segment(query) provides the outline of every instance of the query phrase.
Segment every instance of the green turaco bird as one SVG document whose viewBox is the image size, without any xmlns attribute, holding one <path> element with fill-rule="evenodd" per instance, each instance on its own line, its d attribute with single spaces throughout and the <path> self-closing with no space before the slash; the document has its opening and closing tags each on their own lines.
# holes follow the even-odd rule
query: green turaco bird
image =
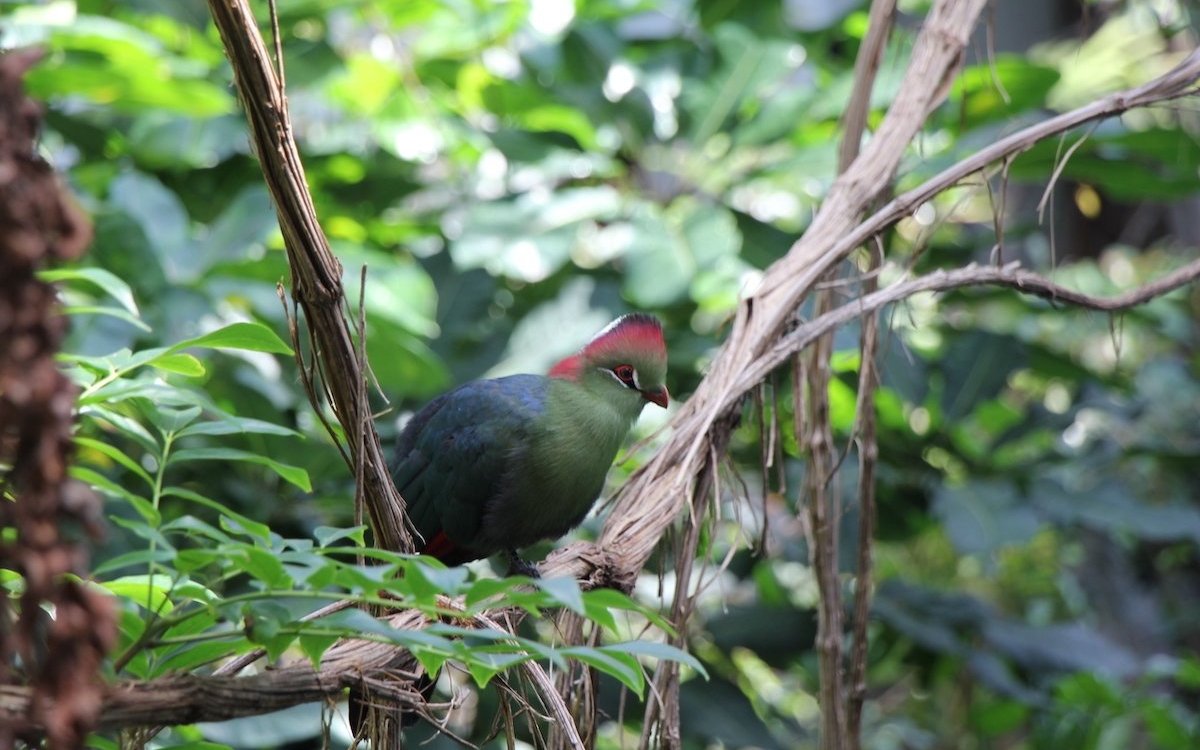
<svg viewBox="0 0 1200 750">
<path fill-rule="evenodd" d="M 419 535 L 418 550 L 453 565 L 506 552 L 513 572 L 534 574 L 534 569 L 516 556 L 516 550 L 542 540 L 557 538 L 581 522 L 602 490 L 606 475 L 633 422 L 648 402 L 667 407 L 667 356 L 660 322 L 647 314 L 630 314 L 613 321 L 576 354 L 557 363 L 546 376 L 526 374 L 470 382 L 433 400 L 407 423 L 399 437 L 391 472 Z"/>
</svg>

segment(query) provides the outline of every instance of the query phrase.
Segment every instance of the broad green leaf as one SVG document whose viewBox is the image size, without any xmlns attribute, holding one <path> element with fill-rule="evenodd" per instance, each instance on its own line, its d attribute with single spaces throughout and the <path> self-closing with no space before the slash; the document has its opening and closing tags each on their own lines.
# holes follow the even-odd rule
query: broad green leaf
<svg viewBox="0 0 1200 750">
<path fill-rule="evenodd" d="M 145 324 L 140 321 L 138 308 L 131 287 L 123 280 L 111 272 L 101 268 L 86 267 L 80 268 L 45 269 L 38 272 L 38 277 L 47 282 L 84 282 L 99 288 L 122 305 L 125 312 L 130 316 L 130 320 L 149 331 Z"/>
<path fill-rule="evenodd" d="M 197 347 L 220 349 L 231 349 L 292 355 L 292 349 L 270 329 L 260 323 L 252 322 L 236 322 L 200 336 L 179 342 L 168 348 L 167 352 L 176 352 L 186 348 Z"/>
<path fill-rule="evenodd" d="M 172 408 L 157 402 L 147 401 L 145 411 L 147 418 L 165 435 L 174 433 L 190 424 L 201 415 L 202 409 L 198 406 L 191 406 L 183 408 Z"/>
<path fill-rule="evenodd" d="M 668 636 L 675 636 L 675 629 L 667 619 L 657 611 L 640 603 L 619 591 L 612 589 L 594 589 L 584 593 L 584 600 L 590 616 L 593 610 L 599 607 L 633 611 L 645 618 L 653 625 Z"/>
<path fill-rule="evenodd" d="M 92 750 L 121 750 L 117 742 L 98 734 L 92 734 L 87 737 L 86 743 L 86 747 Z"/>
<path fill-rule="evenodd" d="M 450 655 L 437 650 L 424 648 L 414 648 L 411 652 L 428 675 L 438 675 L 446 662 L 450 659 Z"/>
<path fill-rule="evenodd" d="M 237 655 L 245 651 L 249 645 L 248 641 L 230 638 L 229 640 L 210 641 L 182 644 L 166 651 L 155 662 L 155 676 L 176 672 L 185 673 L 196 668 Z"/>
<path fill-rule="evenodd" d="M 518 653 L 501 653 L 473 652 L 465 662 L 468 670 L 477 686 L 483 688 L 497 675 L 531 659 L 530 655 Z"/>
<path fill-rule="evenodd" d="M 184 514 L 165 523 L 161 528 L 164 534 L 178 532 L 191 541 L 198 541 L 205 538 L 219 545 L 230 545 L 234 542 L 231 537 L 210 524 L 203 521 L 190 514 Z"/>
<path fill-rule="evenodd" d="M 284 627 L 295 619 L 289 609 L 276 601 L 261 601 L 246 602 L 241 608 L 240 613 L 244 621 L 247 633 L 251 641 L 259 644 L 264 645 L 279 638 Z"/>
<path fill-rule="evenodd" d="M 137 442 L 144 450 L 153 455 L 157 455 L 162 451 L 157 439 L 138 421 L 126 415 L 100 404 L 92 404 L 81 409 L 81 415 L 98 421 L 106 422 L 114 428 L 121 434 Z"/>
<path fill-rule="evenodd" d="M 294 583 L 282 564 L 271 552 L 258 548 L 243 546 L 233 559 L 235 565 L 263 583 L 270 588 L 277 589 L 288 589 L 293 587 Z"/>
<path fill-rule="evenodd" d="M 162 110 L 203 117 L 229 112 L 234 106 L 232 93 L 203 78 L 209 67 L 177 56 L 150 34 L 114 18 L 80 14 L 68 25 L 55 27 L 51 41 L 60 54 L 54 64 L 38 66 L 31 70 L 26 83 L 39 99 L 75 97 L 99 107 L 127 115 Z"/>
<path fill-rule="evenodd" d="M 182 487 L 169 486 L 162 489 L 162 496 L 167 497 L 176 497 L 214 510 L 223 516 L 233 519 L 238 523 L 240 531 L 250 534 L 264 541 L 269 542 L 271 537 L 270 529 L 267 525 L 260 523 L 234 511 L 216 500 L 211 499 L 196 492 Z"/>
<path fill-rule="evenodd" d="M 161 514 L 148 499 L 129 491 L 95 471 L 79 465 L 70 466 L 69 472 L 71 476 L 110 496 L 127 501 L 142 517 L 145 522 L 153 526 L 159 525 L 162 520 Z"/>
<path fill-rule="evenodd" d="M 338 640 L 337 636 L 318 634 L 306 634 L 302 632 L 299 637 L 299 644 L 301 649 L 310 660 L 314 667 L 318 666 L 321 659 L 326 650 Z"/>
<path fill-rule="evenodd" d="M 138 476 L 150 487 L 154 487 L 154 480 L 139 464 L 113 445 L 86 436 L 76 436 L 75 441 L 77 445 L 84 449 L 94 451 L 113 460 Z"/>
<path fill-rule="evenodd" d="M 170 353 L 155 358 L 150 364 L 157 369 L 180 374 L 191 377 L 199 377 L 205 374 L 206 370 L 202 362 L 194 356 L 186 353 Z"/>
<path fill-rule="evenodd" d="M 560 577 L 556 578 L 539 578 L 534 581 L 537 587 L 552 597 L 554 602 L 580 615 L 585 615 L 585 608 L 582 593 L 576 580 L 569 577 Z"/>
<path fill-rule="evenodd" d="M 584 647 L 570 647 L 557 650 L 560 655 L 575 659 L 615 678 L 641 698 L 645 687 L 645 677 L 640 664 L 635 657 L 627 653 Z"/>
<path fill-rule="evenodd" d="M 96 565 L 92 571 L 92 575 L 96 577 L 102 577 L 114 571 L 132 567 L 138 567 L 144 569 L 149 563 L 174 563 L 176 556 L 176 552 L 169 549 L 157 549 L 153 550 L 143 549 L 122 554 L 108 559 Z"/>
<path fill-rule="evenodd" d="M 285 480 L 306 492 L 311 492 L 312 488 L 307 472 L 302 468 L 282 463 L 264 456 L 238 449 L 214 447 L 210 448 L 189 448 L 176 451 L 169 457 L 169 463 L 176 464 L 189 461 L 205 460 L 236 461 L 257 464 L 267 467 Z"/>
<path fill-rule="evenodd" d="M 108 306 L 82 305 L 67 305 L 62 308 L 64 313 L 70 316 L 85 315 L 100 315 L 115 318 L 126 322 L 149 334 L 152 330 L 146 323 L 136 316 L 121 309 Z"/>
<path fill-rule="evenodd" d="M 98 583 L 101 587 L 115 595 L 132 601 L 139 606 L 148 608 L 152 612 L 167 614 L 174 609 L 170 596 L 175 582 L 168 576 L 159 574 L 150 576 L 144 575 L 133 575 Z"/>
<path fill-rule="evenodd" d="M 648 656 L 656 659 L 674 661 L 688 666 L 706 678 L 708 674 L 705 668 L 694 656 L 679 648 L 665 643 L 640 640 L 600 646 L 600 650 L 608 652 L 616 652 L 638 656 Z"/>
<path fill-rule="evenodd" d="M 463 566 L 449 567 L 432 563 L 423 558 L 413 562 L 408 568 L 405 579 L 414 596 L 430 603 L 435 595 L 443 594 L 455 595 L 466 582 L 469 573 Z"/>
<path fill-rule="evenodd" d="M 465 595 L 465 603 L 468 607 L 472 607 L 493 597 L 511 592 L 516 587 L 522 585 L 519 578 L 480 578 L 472 582 Z"/>
<path fill-rule="evenodd" d="M 137 536 L 156 545 L 159 549 L 175 550 L 175 546 L 157 529 L 142 521 L 115 515 L 109 515 L 110 521 L 115 525 L 128 530 Z"/>
<path fill-rule="evenodd" d="M 944 525 L 947 534 L 959 550 L 966 554 L 991 555 L 1002 547 L 1021 543 L 1031 538 L 1039 527 L 1039 520 L 1010 483 L 996 481 L 977 481 L 963 487 L 942 487 L 936 494 L 934 511 Z"/>
<path fill-rule="evenodd" d="M 212 436 L 251 433 L 285 436 L 302 437 L 301 433 L 283 426 L 257 419 L 238 417 L 226 414 L 221 414 L 211 421 L 195 422 L 177 432 L 177 437 L 204 435 Z"/>
<path fill-rule="evenodd" d="M 323 526 L 319 526 L 312 531 L 320 547 L 327 547 L 342 539 L 352 539 L 358 546 L 362 546 L 366 543 L 364 536 L 367 526 L 358 526 L 346 528 L 338 528 Z"/>
</svg>

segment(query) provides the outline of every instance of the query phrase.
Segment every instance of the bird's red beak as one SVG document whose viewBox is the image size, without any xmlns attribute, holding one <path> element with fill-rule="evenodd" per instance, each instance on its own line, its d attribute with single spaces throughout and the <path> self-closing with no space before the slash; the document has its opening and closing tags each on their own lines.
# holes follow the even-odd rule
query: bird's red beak
<svg viewBox="0 0 1200 750">
<path fill-rule="evenodd" d="M 665 386 L 651 390 L 645 390 L 641 391 L 643 398 L 647 401 L 654 403 L 663 408 L 667 408 L 669 403 L 669 393 Z"/>
</svg>

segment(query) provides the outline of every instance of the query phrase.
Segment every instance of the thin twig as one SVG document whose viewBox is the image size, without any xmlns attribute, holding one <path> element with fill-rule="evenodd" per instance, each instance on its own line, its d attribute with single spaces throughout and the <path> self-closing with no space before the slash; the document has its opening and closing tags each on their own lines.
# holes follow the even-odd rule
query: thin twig
<svg viewBox="0 0 1200 750">
<path fill-rule="evenodd" d="M 551 712 L 557 722 L 557 729 L 564 733 L 571 746 L 577 750 L 584 750 L 584 746 L 569 710 L 544 669 L 536 661 L 525 661 L 521 666 L 535 686 L 544 704 Z M 503 632 L 511 632 L 508 628 L 503 627 L 485 614 L 475 614 L 472 619 L 486 627 Z"/>
<path fill-rule="evenodd" d="M 873 550 L 875 526 L 875 473 L 878 455 L 875 403 L 874 399 L 878 381 L 875 361 L 878 343 L 878 311 L 864 315 L 860 337 L 860 367 L 856 408 L 858 455 L 859 460 L 858 497 L 859 520 L 857 565 L 855 581 L 852 642 L 849 671 L 847 677 L 847 737 L 849 750 L 857 750 L 862 747 L 861 727 L 862 711 L 865 698 L 868 637 L 868 619 L 872 589 Z M 869 264 L 874 270 L 881 267 L 884 253 L 882 240 L 877 237 L 875 241 L 877 251 L 869 254 Z M 879 275 L 872 273 L 862 286 L 864 297 L 876 291 Z"/>
</svg>

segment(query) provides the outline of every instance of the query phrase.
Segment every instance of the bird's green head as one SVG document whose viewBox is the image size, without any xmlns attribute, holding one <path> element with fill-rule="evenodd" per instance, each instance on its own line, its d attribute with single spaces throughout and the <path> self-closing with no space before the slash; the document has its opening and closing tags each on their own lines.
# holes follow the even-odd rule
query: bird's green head
<svg viewBox="0 0 1200 750">
<path fill-rule="evenodd" d="M 602 330 L 578 353 L 559 362 L 549 373 L 551 377 L 578 381 L 620 402 L 628 402 L 639 409 L 647 401 L 666 408 L 670 400 L 665 381 L 667 366 L 667 355 L 661 323 L 651 315 L 636 313 L 620 317 Z"/>
</svg>

